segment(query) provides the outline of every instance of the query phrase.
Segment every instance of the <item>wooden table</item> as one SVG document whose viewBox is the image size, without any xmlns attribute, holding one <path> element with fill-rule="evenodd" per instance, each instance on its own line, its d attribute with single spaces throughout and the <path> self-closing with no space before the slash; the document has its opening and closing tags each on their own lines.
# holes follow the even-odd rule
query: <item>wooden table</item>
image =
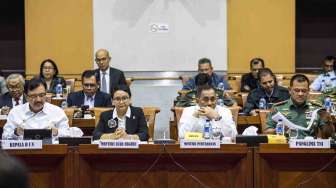
<svg viewBox="0 0 336 188">
<path fill-rule="evenodd" d="M 69 152 L 67 145 L 44 145 L 42 150 L 5 150 L 9 155 L 17 157 L 20 160 L 26 165 L 29 170 L 30 183 L 30 187 L 35 187 L 39 188 L 41 187 L 45 188 L 49 187 L 58 188 L 66 188 L 73 187 L 74 171 L 75 170 L 72 165 L 74 164 L 71 149 Z"/>
<path fill-rule="evenodd" d="M 80 182 L 78 187 L 85 188 L 98 187 L 102 188 L 109 187 L 130 187 L 134 186 L 139 187 L 154 188 L 158 187 L 163 188 L 170 187 L 174 188 L 197 187 L 203 187 L 189 175 L 192 175 L 207 186 L 224 188 L 229 187 L 233 188 L 238 187 L 243 187 L 250 188 L 253 184 L 252 167 L 252 150 L 247 148 L 245 144 L 222 145 L 221 149 L 180 149 L 178 145 L 167 145 L 166 147 L 159 145 L 146 144 L 140 146 L 139 150 L 123 149 L 98 149 L 96 145 L 80 145 L 77 158 L 79 161 L 78 165 Z M 184 169 L 189 170 L 186 173 Z M 183 168 L 179 167 L 180 164 Z"/>
<path fill-rule="evenodd" d="M 92 136 L 92 134 L 95 128 L 95 119 L 88 119 L 78 118 L 74 118 L 72 121 L 72 127 L 76 127 L 80 128 L 83 132 L 85 136 Z"/>
<path fill-rule="evenodd" d="M 254 156 L 254 188 L 267 188 L 271 187 L 278 188 L 295 188 L 300 183 L 308 179 L 313 173 L 320 169 L 334 158 L 336 157 L 336 153 L 335 149 L 290 149 L 287 144 L 261 144 L 260 147 L 255 149 Z M 336 160 L 334 160 L 332 164 L 322 172 L 319 173 L 306 183 L 297 187 L 312 188 L 336 188 Z"/>
<path fill-rule="evenodd" d="M 262 133 L 260 116 L 251 116 L 239 115 L 237 121 L 237 130 L 239 134 L 243 134 L 241 133 L 245 130 L 244 129 L 252 125 L 258 127 L 258 133 Z"/>
</svg>

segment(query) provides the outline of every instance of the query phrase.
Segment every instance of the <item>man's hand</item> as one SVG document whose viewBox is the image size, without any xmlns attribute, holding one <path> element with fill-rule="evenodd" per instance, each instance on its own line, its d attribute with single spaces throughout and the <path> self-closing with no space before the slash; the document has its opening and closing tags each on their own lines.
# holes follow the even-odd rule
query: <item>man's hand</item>
<svg viewBox="0 0 336 188">
<path fill-rule="evenodd" d="M 16 134 L 20 136 L 22 136 L 24 133 L 24 129 L 21 127 L 17 127 L 16 130 Z"/>
<path fill-rule="evenodd" d="M 205 116 L 210 119 L 210 120 L 215 119 L 219 117 L 219 114 L 215 111 L 216 110 L 210 107 L 201 107 L 198 111 L 198 115 L 201 116 Z"/>
<path fill-rule="evenodd" d="M 257 110 L 252 110 L 250 113 L 251 116 L 257 116 L 259 114 L 255 111 Z"/>
</svg>

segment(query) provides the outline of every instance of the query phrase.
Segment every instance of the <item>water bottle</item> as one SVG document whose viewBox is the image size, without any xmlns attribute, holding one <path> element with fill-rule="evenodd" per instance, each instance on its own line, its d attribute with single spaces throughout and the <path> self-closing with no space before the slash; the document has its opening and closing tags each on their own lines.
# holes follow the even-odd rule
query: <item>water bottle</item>
<svg viewBox="0 0 336 188">
<path fill-rule="evenodd" d="M 224 104 L 224 100 L 222 98 L 218 98 L 217 101 L 217 105 L 222 106 L 223 108 Z"/>
<path fill-rule="evenodd" d="M 266 109 L 266 107 L 267 103 L 265 98 L 263 97 L 261 97 L 259 101 L 259 109 Z"/>
<path fill-rule="evenodd" d="M 64 102 L 63 100 L 60 106 L 63 110 L 64 109 L 68 107 L 67 101 L 65 100 Z"/>
<path fill-rule="evenodd" d="M 220 84 L 219 82 L 217 86 L 218 90 L 223 91 L 225 90 L 225 86 L 223 82 L 220 82 Z"/>
<path fill-rule="evenodd" d="M 62 85 L 60 80 L 59 80 L 57 85 L 56 86 L 55 91 L 56 89 L 56 98 L 61 98 L 63 93 L 63 90 Z"/>
<path fill-rule="evenodd" d="M 283 119 L 279 119 L 277 125 L 276 124 L 276 129 L 275 132 L 276 130 L 276 135 L 284 135 L 284 126 L 282 120 Z"/>
<path fill-rule="evenodd" d="M 209 119 L 207 119 L 204 126 L 204 131 L 203 135 L 204 139 L 210 139 L 211 137 L 211 123 Z"/>
<path fill-rule="evenodd" d="M 330 97 L 326 97 L 324 101 L 324 107 L 327 111 L 328 112 L 330 113 L 331 112 L 332 102 Z"/>
<path fill-rule="evenodd" d="M 323 92 L 324 91 L 326 86 L 324 78 L 321 83 L 321 92 Z"/>
</svg>

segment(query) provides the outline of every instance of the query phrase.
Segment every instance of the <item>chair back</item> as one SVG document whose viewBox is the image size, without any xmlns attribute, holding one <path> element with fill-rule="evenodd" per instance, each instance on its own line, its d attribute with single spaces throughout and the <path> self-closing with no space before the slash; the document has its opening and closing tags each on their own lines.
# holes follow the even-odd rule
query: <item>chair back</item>
<svg viewBox="0 0 336 188">
<path fill-rule="evenodd" d="M 72 125 L 73 117 L 75 108 L 69 107 L 71 108 L 67 108 L 63 109 L 68 119 L 69 127 L 73 126 Z"/>
<path fill-rule="evenodd" d="M 66 86 L 70 88 L 70 91 L 68 92 L 74 92 L 75 90 L 75 83 L 76 79 L 74 78 L 70 79 L 67 79 L 65 80 L 66 84 Z"/>
<path fill-rule="evenodd" d="M 104 107 L 106 108 L 102 107 L 94 107 L 93 109 L 95 117 L 95 125 L 96 127 L 99 122 L 101 113 L 109 110 L 110 110 L 114 109 L 110 107 L 108 108 Z"/>
<path fill-rule="evenodd" d="M 261 131 L 263 134 L 266 129 L 267 117 L 268 113 L 270 113 L 270 110 L 259 110 L 259 115 L 260 119 L 261 129 L 262 129 Z"/>
<path fill-rule="evenodd" d="M 230 106 L 232 107 L 228 107 L 228 110 L 229 108 L 232 114 L 233 119 L 236 125 L 237 125 L 237 123 L 239 111 L 241 108 L 242 107 L 236 106 Z"/>
<path fill-rule="evenodd" d="M 155 123 L 156 114 L 160 112 L 160 108 L 154 107 L 142 107 L 142 109 L 144 113 L 147 123 L 148 129 L 149 139 L 153 139 L 154 135 Z"/>
</svg>

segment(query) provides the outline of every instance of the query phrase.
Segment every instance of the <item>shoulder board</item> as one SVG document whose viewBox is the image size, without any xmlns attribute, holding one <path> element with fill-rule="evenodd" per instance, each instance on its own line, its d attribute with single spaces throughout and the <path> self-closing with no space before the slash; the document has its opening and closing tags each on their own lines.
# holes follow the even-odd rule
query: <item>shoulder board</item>
<svg viewBox="0 0 336 188">
<path fill-rule="evenodd" d="M 316 100 L 309 100 L 311 101 L 307 101 L 312 105 L 320 107 L 323 107 L 323 104 L 320 102 Z"/>
</svg>

